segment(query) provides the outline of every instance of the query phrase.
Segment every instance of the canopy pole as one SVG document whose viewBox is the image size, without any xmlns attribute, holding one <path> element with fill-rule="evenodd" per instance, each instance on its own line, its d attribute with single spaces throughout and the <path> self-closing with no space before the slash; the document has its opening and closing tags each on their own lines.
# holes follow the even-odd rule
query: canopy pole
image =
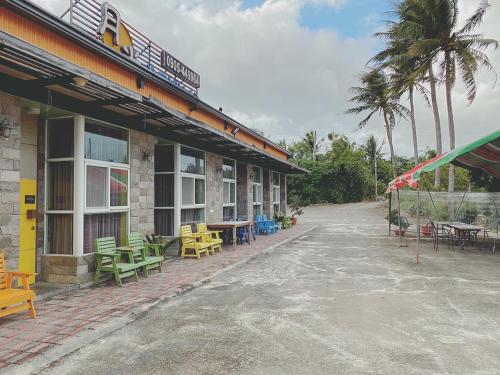
<svg viewBox="0 0 500 375">
<path fill-rule="evenodd" d="M 454 219 L 453 221 L 455 222 L 457 221 L 458 213 L 459 213 L 463 203 L 466 195 L 467 195 L 470 190 L 470 185 L 469 183 L 467 191 L 465 191 L 462 197 L 462 199 L 459 206 L 455 212 Z"/>
<path fill-rule="evenodd" d="M 416 193 L 416 211 L 417 221 L 416 225 L 417 227 L 416 246 L 417 250 L 416 259 L 416 263 L 420 265 L 420 194 L 419 185 L 417 182 Z"/>
<path fill-rule="evenodd" d="M 403 247 L 403 241 L 401 223 L 401 212 L 400 197 L 400 193 L 398 188 L 397 191 L 397 195 L 398 213 L 398 223 L 400 242 L 400 247 Z"/>
<path fill-rule="evenodd" d="M 392 201 L 392 192 L 390 192 L 389 195 L 389 212 L 388 216 L 389 228 L 389 238 L 391 235 L 391 219 Z"/>
<path fill-rule="evenodd" d="M 438 221 L 441 221 L 441 219 L 438 211 L 431 194 L 428 188 L 427 187 L 427 191 L 430 198 L 432 204 L 436 212 L 437 218 L 438 216 Z"/>
</svg>

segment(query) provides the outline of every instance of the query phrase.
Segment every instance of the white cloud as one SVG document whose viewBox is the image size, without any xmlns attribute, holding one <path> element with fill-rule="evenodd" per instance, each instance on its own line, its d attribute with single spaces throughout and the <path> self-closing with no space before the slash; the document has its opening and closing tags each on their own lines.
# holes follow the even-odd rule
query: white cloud
<svg viewBox="0 0 500 375">
<path fill-rule="evenodd" d="M 201 74 L 202 84 L 199 96 L 216 107 L 222 106 L 225 112 L 251 127 L 257 127 L 274 139 L 296 140 L 309 130 L 316 129 L 322 137 L 331 131 L 348 134 L 360 142 L 364 141 L 367 133 L 376 133 L 380 139 L 385 136 L 382 120 L 376 119 L 363 130 L 356 129 L 359 119 L 343 114 L 348 107 L 349 88 L 357 84 L 356 79 L 378 43 L 370 38 L 344 39 L 333 28 L 312 31 L 299 25 L 301 7 L 307 4 L 341 7 L 345 0 L 268 0 L 258 7 L 242 10 L 241 1 L 221 0 L 179 0 L 171 1 L 143 0 L 139 3 L 133 0 L 115 0 L 113 4 L 121 10 L 122 17 Z M 491 86 L 491 75 L 481 75 L 478 96 L 474 104 L 468 107 L 460 84 L 455 91 L 457 145 L 498 129 L 500 90 Z M 431 112 L 419 100 L 417 116 L 420 148 L 434 147 L 434 127 Z M 395 131 L 396 152 L 402 154 L 411 155 L 410 126 L 403 121 Z M 493 6 L 482 29 L 490 37 L 500 39 L 500 6 Z M 68 0 L 36 0 L 35 2 L 59 14 L 68 4 Z M 444 141 L 448 139 L 444 91 L 439 90 Z M 460 5 L 464 7 L 462 17 L 471 12 L 478 1 L 461 0 Z M 500 69 L 500 54 L 496 52 L 492 59 L 495 66 Z"/>
</svg>

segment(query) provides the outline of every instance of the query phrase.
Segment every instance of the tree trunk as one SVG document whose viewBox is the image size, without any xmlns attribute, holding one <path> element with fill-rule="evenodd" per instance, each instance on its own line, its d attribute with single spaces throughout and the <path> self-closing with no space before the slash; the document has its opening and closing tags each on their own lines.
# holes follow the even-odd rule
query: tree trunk
<svg viewBox="0 0 500 375">
<path fill-rule="evenodd" d="M 390 149 L 391 159 L 393 170 L 393 174 L 394 180 L 397 176 L 397 166 L 396 162 L 394 149 L 392 135 L 392 128 L 388 120 L 386 113 L 384 111 L 384 117 L 386 129 L 387 137 Z M 402 246 L 402 241 L 401 218 L 401 212 L 400 199 L 399 188 L 397 191 L 398 217 L 398 225 L 400 241 L 400 246 Z"/>
<path fill-rule="evenodd" d="M 414 155 L 415 160 L 414 163 L 416 167 L 419 164 L 418 149 L 417 131 L 415 117 L 414 96 L 414 91 L 413 87 L 410 87 L 409 90 L 410 113 L 412 132 L 413 141 Z"/>
<path fill-rule="evenodd" d="M 375 155 L 374 164 L 374 169 L 375 187 L 375 200 L 377 200 L 378 194 L 378 185 L 377 187 L 378 181 L 377 164 L 377 155 Z"/>
<path fill-rule="evenodd" d="M 397 178 L 397 168 L 393 143 L 392 134 L 392 129 L 390 125 L 386 114 L 384 112 L 384 116 L 386 131 L 388 143 L 389 143 L 390 151 L 391 162 L 393 170 L 393 178 Z"/>
<path fill-rule="evenodd" d="M 451 74 L 451 68 L 449 62 L 446 65 L 446 84 L 445 82 L 446 90 L 446 97 L 448 116 L 449 137 L 450 143 L 450 150 L 455 150 L 455 132 L 454 119 L 452 97 L 452 83 L 449 78 Z M 449 166 L 449 171 L 448 192 L 455 192 L 455 166 L 451 164 Z M 447 56 L 446 58 L 448 59 L 451 57 Z"/>
<path fill-rule="evenodd" d="M 436 85 L 436 81 L 433 70 L 432 63 L 429 67 L 429 72 L 431 95 L 431 100 L 434 118 L 436 137 L 436 150 L 437 154 L 442 154 L 442 144 L 441 127 L 440 116 L 437 102 Z M 441 183 L 441 172 L 439 168 L 435 172 L 435 188 L 439 190 Z"/>
</svg>

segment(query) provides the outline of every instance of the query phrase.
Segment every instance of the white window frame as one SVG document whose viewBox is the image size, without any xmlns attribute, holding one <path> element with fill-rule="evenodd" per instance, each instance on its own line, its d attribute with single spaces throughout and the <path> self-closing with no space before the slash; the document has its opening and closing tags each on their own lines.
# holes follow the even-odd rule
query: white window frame
<svg viewBox="0 0 500 375">
<path fill-rule="evenodd" d="M 260 167 L 254 166 L 253 168 L 254 176 L 255 176 L 255 168 L 256 170 L 257 168 L 260 172 L 260 177 L 259 181 L 255 181 L 255 177 L 253 182 L 252 183 L 252 194 L 253 208 L 258 207 L 260 208 L 260 212 L 262 213 L 262 206 L 263 188 L 262 184 L 263 174 L 263 169 Z M 254 196 L 253 192 L 254 188 L 257 188 L 260 192 L 260 200 L 256 202 L 253 198 Z"/>
<path fill-rule="evenodd" d="M 223 195 L 223 208 L 232 207 L 234 208 L 233 212 L 233 216 L 232 220 L 236 220 L 237 214 L 237 184 L 236 180 L 237 174 L 237 169 L 236 171 L 237 165 L 236 160 L 228 158 L 223 158 L 223 162 L 224 164 L 224 159 L 233 162 L 234 172 L 234 179 L 224 178 L 223 176 L 223 188 L 225 183 L 229 183 L 229 200 L 231 196 L 230 193 L 231 189 L 231 185 L 234 185 L 234 203 L 228 202 L 230 203 L 225 203 L 224 200 L 225 197 Z M 223 190 L 224 193 L 224 187 L 222 190 Z"/>
<path fill-rule="evenodd" d="M 176 175 L 175 166 L 175 161 L 174 164 L 174 170 L 171 172 L 156 172 L 155 170 L 154 174 L 155 176 L 160 175 L 170 175 L 174 176 L 174 205 L 172 206 L 154 206 L 154 209 L 162 210 L 175 209 L 175 189 L 177 188 L 175 182 L 175 173 Z M 167 143 L 163 144 L 158 144 L 155 146 L 160 147 L 171 147 L 173 148 L 173 152 L 174 162 L 175 160 L 175 153 L 176 147 L 175 149 L 175 144 L 170 144 Z"/>
<path fill-rule="evenodd" d="M 45 185 L 44 194 L 44 229 L 43 254 L 49 254 L 47 247 L 48 225 L 49 220 L 48 219 L 49 215 L 54 214 L 54 215 L 59 214 L 74 215 L 74 209 L 70 210 L 51 210 L 47 209 L 48 195 L 48 188 L 47 190 L 48 182 L 48 167 L 49 163 L 54 162 L 73 162 L 73 174 L 74 172 L 74 164 L 75 160 L 74 153 L 74 144 L 73 147 L 73 157 L 53 158 L 47 158 L 49 145 L 48 136 L 49 120 L 68 119 L 73 119 L 73 133 L 75 130 L 75 116 L 62 116 L 60 117 L 53 117 L 45 119 L 45 145 L 44 149 L 45 153 L 44 174 L 44 187 Z M 65 256 L 73 256 L 73 250 L 71 254 Z M 73 227 L 73 232 L 75 229 Z M 72 232 L 72 236 L 74 235 Z M 74 179 L 73 182 L 74 185 Z"/>
<path fill-rule="evenodd" d="M 272 195 L 273 207 L 274 213 L 282 211 L 281 210 L 281 206 L 280 202 L 281 196 L 281 190 L 280 185 L 275 185 L 274 182 L 274 174 L 276 173 L 280 182 L 281 177 L 279 172 L 275 172 L 273 171 L 271 175 L 272 177 Z M 275 201 L 275 188 L 278 192 L 278 201 Z M 278 205 L 278 211 L 274 210 L 275 205 Z"/>
<path fill-rule="evenodd" d="M 95 121 L 100 125 L 122 129 L 127 131 L 128 157 L 129 164 L 102 161 L 93 159 L 88 159 L 84 157 L 84 192 L 83 196 L 85 201 L 84 204 L 84 210 L 83 215 L 85 221 L 85 216 L 96 214 L 103 214 L 126 213 L 126 221 L 127 232 L 130 233 L 130 192 L 131 188 L 130 184 L 131 174 L 130 168 L 131 156 L 131 133 L 130 129 L 111 124 L 85 116 L 85 119 L 89 119 Z M 102 167 L 107 168 L 107 207 L 103 208 L 91 208 L 87 207 L 87 166 Z M 128 184 L 127 193 L 127 206 L 111 206 L 110 197 L 111 193 L 110 176 L 111 169 L 120 169 L 127 170 L 128 179 L 127 184 Z M 95 250 L 89 253 L 85 253 L 85 255 L 94 254 Z M 83 147 L 85 147 L 85 136 L 82 142 L 84 142 Z M 84 225 L 82 229 L 84 231 Z"/>
<path fill-rule="evenodd" d="M 193 174 L 180 171 L 180 204 L 181 216 L 182 214 L 182 210 L 189 209 L 204 209 L 204 217 L 206 217 L 206 183 L 207 161 L 207 156 L 205 151 L 183 145 L 179 148 L 179 160 L 182 156 L 182 147 L 186 148 L 191 149 L 202 152 L 204 156 L 205 166 L 205 175 Z M 182 199 L 183 189 L 183 178 L 189 178 L 194 179 L 193 200 L 194 204 L 184 204 Z M 196 204 L 196 179 L 203 180 L 204 182 L 204 204 Z"/>
<path fill-rule="evenodd" d="M 128 212 L 130 207 L 130 166 L 126 164 L 98 161 L 91 159 L 85 159 L 84 163 L 85 173 L 85 184 L 84 189 L 85 205 L 84 214 L 100 214 L 105 213 Z M 106 207 L 87 207 L 87 171 L 88 167 L 100 167 L 106 169 L 106 178 L 107 184 L 106 195 Z M 111 169 L 127 170 L 127 206 L 111 206 L 110 198 L 111 196 L 111 187 L 110 183 L 111 173 Z"/>
<path fill-rule="evenodd" d="M 176 179 L 177 172 L 176 160 L 180 158 L 176 156 L 177 144 L 173 143 L 158 143 L 154 146 L 159 147 L 172 147 L 172 154 L 174 167 L 173 165 L 173 171 L 169 172 L 154 172 L 155 177 L 154 186 L 155 191 L 154 194 L 156 194 L 156 176 L 163 175 L 172 175 L 173 177 L 174 198 L 172 206 L 156 206 L 156 196 L 155 199 L 155 204 L 153 209 L 154 211 L 155 219 L 156 221 L 156 211 L 172 211 L 174 220 L 173 229 L 173 234 L 175 234 L 176 229 L 175 225 L 176 209 L 175 205 L 176 203 L 176 191 L 182 186 L 177 186 Z M 155 228 L 156 233 L 156 225 L 154 222 Z"/>
</svg>

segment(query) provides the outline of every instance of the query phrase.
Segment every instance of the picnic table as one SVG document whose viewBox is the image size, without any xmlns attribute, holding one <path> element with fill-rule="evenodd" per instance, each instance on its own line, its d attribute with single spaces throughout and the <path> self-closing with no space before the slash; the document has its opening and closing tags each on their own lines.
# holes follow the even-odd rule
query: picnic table
<svg viewBox="0 0 500 375">
<path fill-rule="evenodd" d="M 232 230 L 233 243 L 234 249 L 236 249 L 237 237 L 237 228 L 246 227 L 249 233 L 248 238 L 249 245 L 251 241 L 251 233 L 253 225 L 253 221 L 222 221 L 224 222 L 207 223 L 207 228 L 210 230 Z"/>
<path fill-rule="evenodd" d="M 448 224 L 448 226 L 455 230 L 458 236 L 457 241 L 457 245 L 461 240 L 461 246 L 464 250 L 465 243 L 468 242 L 472 244 L 477 241 L 477 237 L 478 233 L 485 230 L 485 228 L 481 226 L 463 223 L 457 222 L 453 222 Z"/>
</svg>

